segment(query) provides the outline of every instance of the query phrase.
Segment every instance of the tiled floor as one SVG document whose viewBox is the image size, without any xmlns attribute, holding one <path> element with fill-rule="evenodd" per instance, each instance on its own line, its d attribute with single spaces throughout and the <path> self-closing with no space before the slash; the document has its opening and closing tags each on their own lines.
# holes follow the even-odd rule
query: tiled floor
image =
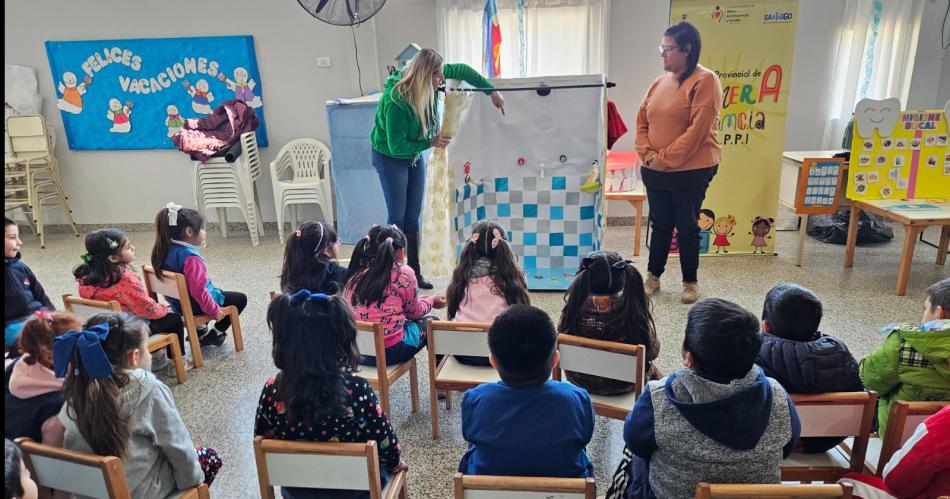
<svg viewBox="0 0 950 499">
<path fill-rule="evenodd" d="M 241 316 L 246 349 L 235 354 L 232 342 L 205 350 L 205 368 L 189 371 L 186 384 L 177 385 L 173 377 L 162 378 L 171 387 L 179 409 L 194 441 L 217 449 L 224 460 L 224 468 L 211 489 L 215 497 L 238 498 L 259 496 L 251 439 L 256 403 L 265 379 L 275 372 L 270 355 L 270 336 L 264 321 L 269 290 L 276 289 L 282 250 L 275 233 L 267 233 L 259 247 L 251 247 L 246 233 L 236 232 L 228 240 L 210 233 L 208 247 L 204 250 L 214 282 L 224 289 L 241 291 L 249 295 L 249 305 Z M 766 291 L 777 282 L 790 281 L 810 287 L 823 299 L 825 314 L 821 330 L 844 339 L 858 359 L 872 350 L 881 340 L 877 332 L 884 323 L 897 320 L 919 320 L 923 305 L 923 292 L 928 285 L 948 275 L 948 268 L 934 265 L 936 249 L 918 244 L 906 298 L 893 295 L 902 241 L 896 240 L 882 246 L 858 248 L 855 267 L 847 270 L 842 265 L 844 248 L 808 240 L 804 267 L 795 267 L 792 258 L 797 232 L 780 232 L 777 236 L 779 256 L 703 258 L 700 275 L 703 296 L 717 296 L 737 302 L 758 314 Z M 421 407 L 418 413 L 410 414 L 407 380 L 403 379 L 394 387 L 391 417 L 401 441 L 405 459 L 410 465 L 410 493 L 415 498 L 446 498 L 452 495 L 451 477 L 464 450 L 457 403 L 450 412 L 442 408 L 442 438 L 434 442 L 430 437 L 427 361 L 419 355 Z M 24 259 L 32 267 L 58 307 L 60 294 L 77 292 L 70 272 L 83 252 L 81 240 L 66 234 L 49 234 L 45 251 L 40 249 L 37 240 L 25 234 Z M 670 268 L 663 281 L 663 290 L 654 301 L 654 313 L 662 348 L 657 364 L 666 373 L 680 365 L 680 345 L 687 307 L 678 301 L 679 268 Z M 597 484 L 605 487 L 620 457 L 622 446 L 622 422 L 598 418 L 596 432 L 588 450 L 597 470 Z M 629 255 L 633 227 L 609 228 L 605 247 Z M 561 293 L 532 293 L 532 302 L 557 317 L 563 304 Z M 141 264 L 148 262 L 153 234 L 145 232 L 131 234 Z M 642 272 L 646 265 L 646 249 L 635 262 Z M 445 289 L 447 279 L 436 280 L 437 289 Z M 925 236 L 935 240 L 933 232 Z"/>
</svg>

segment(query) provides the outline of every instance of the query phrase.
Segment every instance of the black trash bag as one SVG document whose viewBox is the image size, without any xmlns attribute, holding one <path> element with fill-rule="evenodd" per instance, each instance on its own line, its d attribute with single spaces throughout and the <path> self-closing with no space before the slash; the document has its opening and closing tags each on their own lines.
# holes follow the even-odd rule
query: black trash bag
<svg viewBox="0 0 950 499">
<path fill-rule="evenodd" d="M 808 234 L 817 240 L 828 243 L 842 245 L 846 244 L 850 217 L 850 213 L 846 211 L 839 211 L 833 215 L 817 215 L 809 217 L 809 225 Z M 861 212 L 859 216 L 857 236 L 857 245 L 862 245 L 882 243 L 889 241 L 894 237 L 893 230 L 883 222 L 871 217 L 865 212 Z"/>
</svg>

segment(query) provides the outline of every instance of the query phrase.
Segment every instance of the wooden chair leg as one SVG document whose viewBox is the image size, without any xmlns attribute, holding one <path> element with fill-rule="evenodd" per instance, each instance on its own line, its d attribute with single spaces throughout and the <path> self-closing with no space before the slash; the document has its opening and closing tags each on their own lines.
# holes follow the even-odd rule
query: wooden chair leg
<svg viewBox="0 0 950 499">
<path fill-rule="evenodd" d="M 380 380 L 380 387 L 379 392 L 380 402 L 387 417 L 391 417 L 390 404 L 390 399 L 389 386 L 382 380 Z"/>
<path fill-rule="evenodd" d="M 411 367 L 409 372 L 410 378 L 410 385 L 411 405 L 412 413 L 415 413 L 419 411 L 418 377 L 416 360 L 413 357 Z"/>
<path fill-rule="evenodd" d="M 170 343 L 172 351 L 172 359 L 174 363 L 177 379 L 179 384 L 183 384 L 186 380 L 185 367 L 182 351 L 177 336 L 171 334 Z"/>
<path fill-rule="evenodd" d="M 244 347 L 242 333 L 239 316 L 239 312 L 235 306 L 228 306 L 228 312 L 230 316 L 232 331 L 235 343 L 235 351 L 242 351 Z"/>
<path fill-rule="evenodd" d="M 193 362 L 194 368 L 201 368 L 203 364 L 203 361 L 200 344 L 198 339 L 197 326 L 193 316 L 191 317 L 185 317 L 185 324 Z"/>
<path fill-rule="evenodd" d="M 432 438 L 436 439 L 440 438 L 440 419 L 438 403 L 438 390 L 434 382 L 430 380 L 430 406 L 432 429 Z"/>
<path fill-rule="evenodd" d="M 937 250 L 937 254 L 936 265 L 944 265 L 946 261 L 948 248 L 950 245 L 950 225 L 944 225 L 941 229 L 941 235 Z"/>
<path fill-rule="evenodd" d="M 452 391 L 448 390 L 446 390 L 446 395 L 445 402 L 446 410 L 451 410 L 452 408 Z"/>
</svg>

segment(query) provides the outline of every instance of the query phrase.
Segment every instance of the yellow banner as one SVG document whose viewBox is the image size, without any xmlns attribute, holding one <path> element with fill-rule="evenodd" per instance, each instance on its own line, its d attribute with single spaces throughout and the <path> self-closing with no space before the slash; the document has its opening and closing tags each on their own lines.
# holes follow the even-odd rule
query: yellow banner
<svg viewBox="0 0 950 499">
<path fill-rule="evenodd" d="M 750 1 L 746 0 L 673 0 L 671 4 L 671 24 L 685 20 L 696 26 L 701 33 L 702 43 L 699 63 L 719 74 L 723 90 L 723 107 L 720 117 L 719 137 L 723 147 L 722 159 L 717 175 L 711 184 L 700 216 L 701 254 L 774 254 L 774 220 L 777 215 L 780 173 L 785 135 L 785 121 L 794 51 L 797 0 Z M 710 211 L 714 215 L 712 224 L 708 220 Z"/>
</svg>

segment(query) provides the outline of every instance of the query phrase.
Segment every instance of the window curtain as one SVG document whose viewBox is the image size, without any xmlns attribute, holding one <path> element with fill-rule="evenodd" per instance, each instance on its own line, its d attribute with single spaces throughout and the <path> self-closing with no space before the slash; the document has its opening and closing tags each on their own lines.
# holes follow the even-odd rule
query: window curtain
<svg viewBox="0 0 950 499">
<path fill-rule="evenodd" d="M 530 77 L 560 75 L 607 73 L 607 51 L 609 8 L 609 0 L 497 0 L 498 16 L 502 34 L 501 55 L 501 78 Z M 482 72 L 482 19 L 485 0 L 437 0 L 438 35 L 440 50 L 447 62 L 468 64 Z"/>
<path fill-rule="evenodd" d="M 847 0 L 836 52 L 832 84 L 832 95 L 828 119 L 822 139 L 823 149 L 838 149 L 857 102 L 864 98 L 881 99 L 896 97 L 906 106 L 917 49 L 923 9 L 923 0 Z"/>
</svg>

